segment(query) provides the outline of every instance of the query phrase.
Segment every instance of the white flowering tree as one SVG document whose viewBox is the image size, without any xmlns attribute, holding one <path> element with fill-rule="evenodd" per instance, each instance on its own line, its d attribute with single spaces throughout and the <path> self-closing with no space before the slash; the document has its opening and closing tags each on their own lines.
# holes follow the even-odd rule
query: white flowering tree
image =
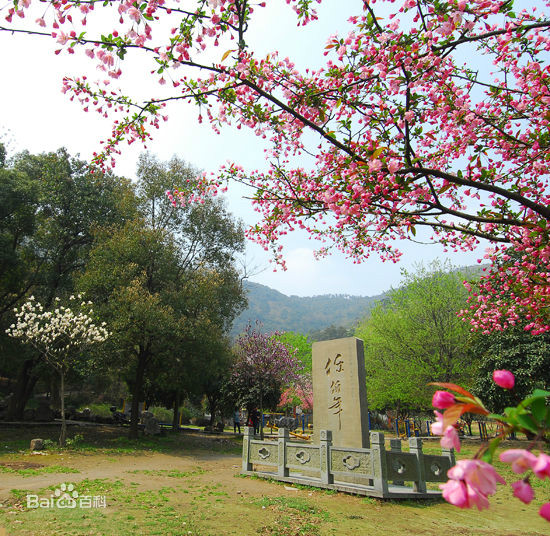
<svg viewBox="0 0 550 536">
<path fill-rule="evenodd" d="M 8 335 L 22 340 L 34 346 L 41 354 L 43 359 L 56 370 L 60 378 L 60 392 L 62 425 L 59 442 L 61 446 L 65 446 L 66 434 L 66 426 L 64 400 L 66 374 L 88 346 L 105 341 L 110 335 L 103 322 L 100 326 L 95 324 L 91 315 L 93 314 L 92 303 L 83 301 L 82 295 L 70 296 L 68 306 L 61 305 L 58 297 L 55 301 L 55 309 L 47 311 L 33 296 L 18 309 L 14 309 L 16 316 L 16 322 L 5 331 Z"/>
</svg>

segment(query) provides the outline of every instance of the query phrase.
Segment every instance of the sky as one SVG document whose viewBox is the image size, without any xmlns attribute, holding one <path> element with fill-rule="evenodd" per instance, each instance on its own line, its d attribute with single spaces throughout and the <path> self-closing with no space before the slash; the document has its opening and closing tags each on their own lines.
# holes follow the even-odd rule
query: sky
<svg viewBox="0 0 550 536">
<path fill-rule="evenodd" d="M 94 63 L 81 54 L 54 54 L 56 47 L 53 39 L 22 36 L 0 32 L 1 67 L 0 98 L 0 136 L 12 154 L 25 149 L 33 153 L 52 151 L 62 147 L 86 160 L 100 147 L 99 140 L 106 138 L 110 131 L 110 122 L 95 113 L 85 113 L 79 104 L 71 101 L 61 91 L 62 77 L 68 74 L 87 74 L 91 80 L 98 78 Z M 314 259 L 313 252 L 319 245 L 304 233 L 294 232 L 283 241 L 287 270 L 275 269 L 269 254 L 253 243 L 248 244 L 244 259 L 251 281 L 266 285 L 287 295 L 310 296 L 324 294 L 376 295 L 400 285 L 402 268 L 411 271 L 418 262 L 428 263 L 434 259 L 448 259 L 456 266 L 474 265 L 483 252 L 444 254 L 442 246 L 402 242 L 397 245 L 403 252 L 402 260 L 395 264 L 382 261 L 375 255 L 359 265 L 338 252 L 321 260 Z M 174 154 L 201 170 L 214 172 L 227 161 L 235 161 L 247 169 L 265 169 L 264 144 L 249 131 L 226 127 L 217 136 L 207 124 L 198 124 L 196 108 L 177 105 L 168 110 L 170 120 L 162 125 L 147 149 L 161 160 L 169 160 Z M 333 33 L 345 33 L 348 17 L 359 10 L 363 0 L 329 0 L 319 8 L 319 21 L 304 28 L 297 28 L 291 12 L 283 1 L 273 3 L 273 7 L 258 12 L 247 38 L 249 45 L 261 55 L 277 49 L 282 56 L 290 56 L 298 67 L 319 67 L 323 60 L 322 54 L 327 38 Z M 242 187 L 233 185 L 226 196 L 229 209 L 249 226 L 260 220 L 244 196 L 251 194 Z M 122 155 L 118 157 L 115 172 L 134 179 L 137 157 L 145 149 L 137 144 L 122 147 Z M 140 66 L 135 58 L 128 60 L 126 84 L 134 91 L 147 92 L 152 86 L 134 73 Z M 5 16 L 0 9 L 0 21 Z"/>
</svg>

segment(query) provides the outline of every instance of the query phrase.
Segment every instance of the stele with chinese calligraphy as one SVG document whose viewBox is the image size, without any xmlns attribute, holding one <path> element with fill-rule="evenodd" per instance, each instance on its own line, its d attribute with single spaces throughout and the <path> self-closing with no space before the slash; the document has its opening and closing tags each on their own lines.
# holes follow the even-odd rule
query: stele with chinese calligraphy
<svg viewBox="0 0 550 536">
<path fill-rule="evenodd" d="M 331 430 L 333 434 L 333 445 L 355 448 L 369 448 L 368 411 L 366 389 L 363 341 L 354 337 L 313 343 L 312 351 L 313 395 L 314 441 L 318 442 L 318 434 L 320 430 Z"/>
</svg>

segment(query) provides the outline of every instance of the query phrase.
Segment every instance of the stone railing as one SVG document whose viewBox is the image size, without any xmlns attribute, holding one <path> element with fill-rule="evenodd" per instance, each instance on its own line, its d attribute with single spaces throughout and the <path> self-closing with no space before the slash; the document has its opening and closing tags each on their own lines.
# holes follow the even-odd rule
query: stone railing
<svg viewBox="0 0 550 536">
<path fill-rule="evenodd" d="M 349 448 L 332 446 L 332 432 L 325 430 L 320 431 L 320 443 L 316 445 L 289 441 L 289 433 L 287 429 L 280 429 L 277 441 L 261 441 L 254 438 L 253 429 L 246 426 L 243 441 L 242 473 L 252 474 L 283 481 L 339 490 L 357 494 L 388 498 L 416 498 L 435 497 L 440 495 L 440 491 L 427 489 L 427 483 L 431 482 L 438 483 L 447 481 L 447 472 L 455 463 L 453 451 L 442 448 L 442 455 L 427 455 L 422 452 L 422 440 L 418 438 L 409 438 L 409 452 L 401 451 L 401 439 L 390 439 L 390 450 L 386 450 L 384 434 L 380 432 L 370 432 L 370 448 Z"/>
</svg>

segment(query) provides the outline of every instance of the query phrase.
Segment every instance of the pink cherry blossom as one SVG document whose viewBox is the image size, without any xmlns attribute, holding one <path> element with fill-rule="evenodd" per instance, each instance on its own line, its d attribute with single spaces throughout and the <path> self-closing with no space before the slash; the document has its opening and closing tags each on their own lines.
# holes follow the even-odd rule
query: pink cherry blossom
<svg viewBox="0 0 550 536">
<path fill-rule="evenodd" d="M 61 31 L 58 35 L 56 41 L 62 45 L 66 44 L 70 39 L 70 36 Z"/>
<path fill-rule="evenodd" d="M 483 461 L 476 459 L 466 459 L 458 461 L 456 465 L 448 471 L 448 476 L 452 479 L 463 480 L 472 487 L 477 489 L 482 494 L 487 496 L 495 493 L 497 482 L 505 485 L 505 480 L 497 473 L 493 466 Z"/>
<path fill-rule="evenodd" d="M 451 425 L 447 426 L 445 430 L 443 430 L 443 415 L 435 410 L 436 422 L 431 424 L 431 430 L 432 434 L 437 435 L 441 435 L 442 437 L 440 441 L 441 446 L 445 448 L 454 448 L 458 452 L 460 452 L 460 440 L 457 431 L 455 427 Z"/>
<path fill-rule="evenodd" d="M 370 162 L 368 168 L 369 166 L 369 171 L 373 172 L 378 171 L 381 169 L 382 169 L 382 163 L 380 160 L 376 159 Z"/>
<path fill-rule="evenodd" d="M 141 11 L 137 8 L 132 6 L 128 9 L 127 13 L 130 18 L 136 22 L 140 22 L 141 18 Z"/>
<path fill-rule="evenodd" d="M 508 389 L 513 389 L 515 382 L 515 377 L 510 371 L 506 370 L 495 370 L 493 373 L 493 379 L 496 384 L 503 388 Z"/>
<path fill-rule="evenodd" d="M 453 504 L 462 508 L 471 508 L 475 506 L 480 510 L 488 508 L 489 504 L 488 497 L 496 492 L 496 486 L 497 482 L 505 484 L 504 479 L 496 472 L 492 465 L 476 459 L 474 460 L 459 460 L 456 465 L 449 470 L 447 474 L 450 480 L 445 484 L 440 485 L 440 489 L 442 489 L 444 498 Z"/>
<path fill-rule="evenodd" d="M 513 495 L 526 504 L 528 504 L 533 500 L 534 496 L 534 492 L 532 488 L 529 483 L 523 480 L 511 483 L 513 490 Z"/>
<path fill-rule="evenodd" d="M 529 451 L 522 449 L 508 449 L 500 454 L 499 457 L 500 461 L 511 464 L 512 471 L 518 474 L 521 474 L 533 467 L 537 461 L 537 457 Z"/>
<path fill-rule="evenodd" d="M 468 492 L 466 484 L 462 481 L 451 479 L 446 482 L 446 483 L 439 486 L 442 491 L 443 498 L 451 504 L 460 508 L 469 508 L 470 506 L 468 499 Z"/>
<path fill-rule="evenodd" d="M 434 411 L 436 418 L 436 422 L 435 422 L 431 424 L 431 433 L 435 435 L 442 435 L 443 433 L 443 414 L 437 411 Z"/>
<path fill-rule="evenodd" d="M 534 464 L 532 464 L 532 468 L 534 473 L 538 478 L 543 479 L 546 477 L 550 478 L 550 456 L 543 453 L 541 453 L 538 458 Z"/>
<path fill-rule="evenodd" d="M 398 159 L 392 158 L 388 163 L 388 170 L 390 173 L 394 173 L 400 169 L 401 165 Z"/>
<path fill-rule="evenodd" d="M 276 245 L 290 230 L 301 229 L 320 242 L 319 254 L 336 247 L 359 263 L 375 252 L 384 261 L 397 262 L 403 253 L 395 246 L 396 241 L 415 238 L 412 229 L 431 229 L 431 239 L 454 251 L 472 251 L 485 239 L 492 244 L 484 259 L 491 264 L 479 281 L 472 283 L 468 306 L 461 313 L 476 331 L 487 332 L 506 329 L 527 318 L 526 330 L 536 334 L 550 330 L 547 311 L 550 298 L 550 226 L 550 172 L 545 135 L 550 125 L 547 58 L 550 51 L 546 11 L 538 6 L 519 6 L 514 13 L 503 10 L 503 0 L 457 0 L 433 3 L 404 0 L 359 1 L 346 35 L 333 34 L 319 52 L 327 57 L 325 65 L 300 66 L 273 51 L 263 54 L 253 48 L 243 31 L 257 23 L 251 13 L 266 3 L 256 3 L 253 10 L 239 10 L 240 3 L 223 0 L 187 0 L 189 13 L 205 13 L 181 23 L 181 9 L 171 9 L 161 0 L 136 4 L 130 1 L 85 4 L 51 1 L 39 21 L 61 46 L 54 53 L 72 52 L 78 47 L 93 48 L 99 68 L 110 77 L 118 77 L 132 62 L 117 61 L 118 43 L 103 42 L 102 35 L 124 40 L 127 55 L 149 56 L 153 64 L 164 61 L 163 79 L 172 82 L 162 87 L 162 96 L 147 93 L 138 99 L 79 77 L 67 78 L 62 87 L 68 96 L 112 121 L 112 134 L 94 161 L 104 167 L 119 153 L 121 140 L 147 142 L 176 102 L 199 105 L 216 134 L 231 122 L 267 141 L 265 167 L 250 171 L 230 164 L 179 193 L 176 201 L 185 204 L 222 191 L 230 181 L 245 183 L 256 191 L 253 203 L 260 221 L 246 235 L 274 253 L 277 263 L 285 263 Z M 311 1 L 287 0 L 301 26 L 318 18 Z M 17 18 L 25 15 L 30 1 L 8 2 L 4 31 L 16 30 Z M 98 15 L 98 36 L 84 30 L 85 20 Z M 222 63 L 216 48 L 221 43 L 235 43 Z M 151 77 L 150 61 L 137 63 L 144 77 Z M 311 154 L 311 165 L 302 170 L 299 155 Z M 324 193 L 331 187 L 339 198 L 327 203 Z M 391 8 L 392 17 L 383 14 L 380 3 Z M 476 54 L 470 54 L 471 43 L 476 43 Z M 407 10 L 406 24 L 398 19 Z"/>
</svg>

